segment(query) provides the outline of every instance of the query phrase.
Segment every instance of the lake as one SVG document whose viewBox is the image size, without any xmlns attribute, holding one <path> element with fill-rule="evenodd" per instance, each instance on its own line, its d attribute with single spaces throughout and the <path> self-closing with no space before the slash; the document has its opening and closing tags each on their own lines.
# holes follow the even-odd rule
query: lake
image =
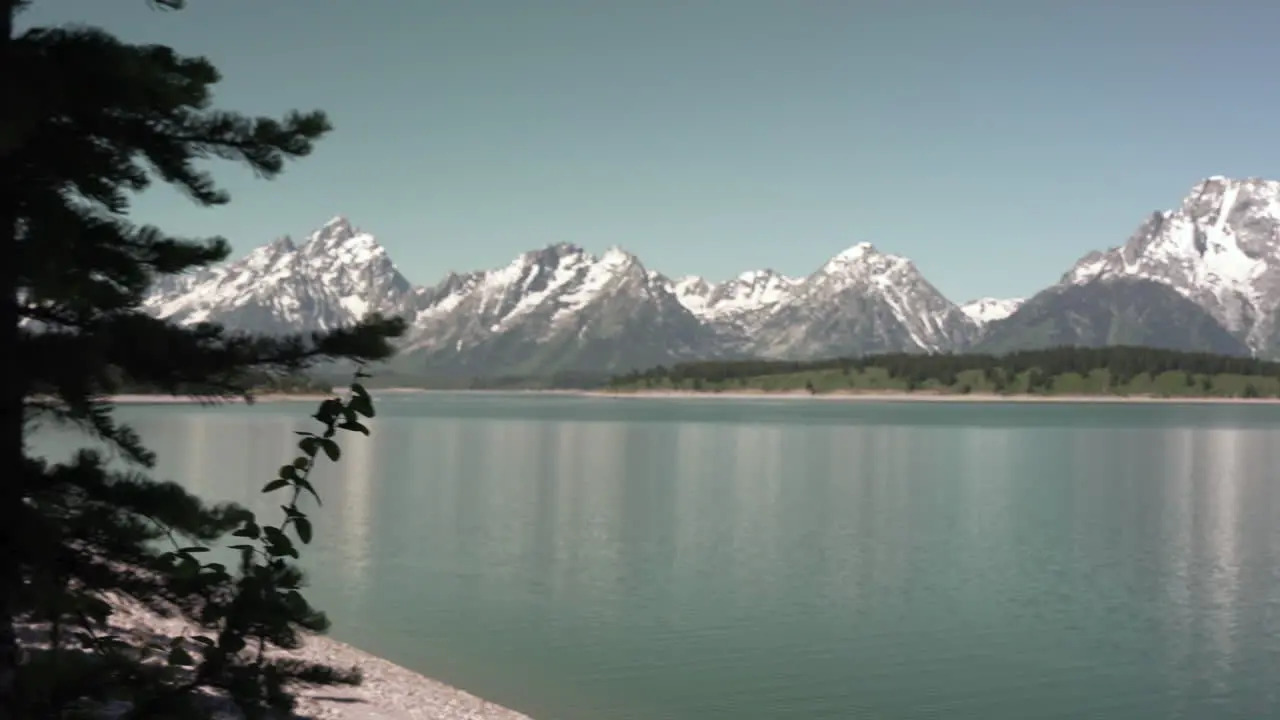
<svg viewBox="0 0 1280 720">
<path fill-rule="evenodd" d="M 1280 405 L 877 403 L 798 400 L 637 399 L 442 393 L 380 396 L 372 438 L 344 437 L 341 463 L 316 474 L 325 505 L 316 511 L 316 542 L 303 554 L 314 585 L 308 594 L 335 621 L 334 637 L 543 720 L 862 718 L 892 720 L 1248 719 L 1280 716 Z M 293 452 L 293 430 L 306 426 L 312 403 L 283 402 L 252 407 L 134 406 L 119 411 L 160 454 L 159 473 L 211 499 L 234 500 L 279 513 L 257 490 Z M 68 437 L 49 433 L 37 445 L 52 454 L 66 453 Z"/>
</svg>

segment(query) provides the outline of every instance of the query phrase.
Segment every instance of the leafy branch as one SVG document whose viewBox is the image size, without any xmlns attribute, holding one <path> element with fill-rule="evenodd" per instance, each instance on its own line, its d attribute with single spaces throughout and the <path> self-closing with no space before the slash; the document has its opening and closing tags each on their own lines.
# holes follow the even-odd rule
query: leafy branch
<svg viewBox="0 0 1280 720">
<path fill-rule="evenodd" d="M 196 647 L 185 646 L 178 637 L 167 648 L 167 663 L 174 671 L 187 670 L 188 681 L 166 689 L 135 705 L 132 716 L 140 718 L 158 710 L 167 711 L 197 688 L 208 687 L 225 691 L 249 720 L 265 718 L 272 712 L 290 713 L 295 702 L 289 686 L 297 684 L 358 684 L 361 679 L 357 670 L 344 671 L 294 660 L 273 660 L 266 652 L 271 646 L 294 650 L 302 645 L 299 630 L 322 632 L 328 628 L 327 618 L 309 604 L 300 592 L 304 576 L 293 562 L 301 556 L 296 542 L 309 545 L 314 535 L 311 520 L 299 505 L 305 494 L 322 501 L 310 478 L 321 459 L 338 462 L 342 453 L 336 438 L 339 431 L 371 433 L 363 421 L 376 415 L 371 396 L 359 380 L 369 376 L 359 370 L 346 398 L 334 397 L 322 401 L 312 417 L 322 426 L 318 432 L 297 430 L 299 455 L 262 488 L 262 493 L 288 492 L 288 501 L 281 506 L 283 517 L 278 525 L 259 524 L 252 514 L 230 536 L 246 541 L 228 546 L 240 554 L 239 574 L 234 579 L 221 563 L 202 563 L 198 556 L 211 550 L 204 546 L 180 547 L 158 558 L 179 594 L 195 592 L 205 598 L 197 617 L 206 630 L 216 630 L 216 639 L 203 634 L 188 638 Z"/>
</svg>

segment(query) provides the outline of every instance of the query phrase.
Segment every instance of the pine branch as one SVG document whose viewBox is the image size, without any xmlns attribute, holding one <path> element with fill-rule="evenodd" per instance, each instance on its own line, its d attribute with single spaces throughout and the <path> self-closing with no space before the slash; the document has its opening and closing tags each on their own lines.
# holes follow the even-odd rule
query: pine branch
<svg viewBox="0 0 1280 720">
<path fill-rule="evenodd" d="M 130 427 L 115 421 L 110 396 L 127 386 L 251 399 L 255 373 L 296 373 L 332 359 L 379 360 L 392 354 L 391 341 L 404 332 L 404 320 L 376 317 L 339 331 L 270 338 L 228 332 L 214 325 L 181 326 L 145 313 L 144 301 L 156 281 L 226 259 L 226 241 L 181 239 L 126 219 L 133 196 L 159 179 L 205 206 L 229 200 L 199 163 L 206 158 L 242 163 L 261 177 L 274 178 L 290 159 L 307 156 L 330 127 L 322 112 L 292 113 L 283 118 L 253 118 L 212 108 L 212 90 L 221 77 L 211 62 L 157 45 L 131 45 L 91 27 L 35 28 L 13 39 L 10 24 L 0 40 L 5 77 L 22 79 L 9 95 L 0 143 L 0 247 L 8 248 L 7 318 L 15 361 L 4 413 L 15 436 L 33 431 L 44 420 L 73 423 L 145 469 L 156 459 Z M 174 714 L 197 690 L 222 688 L 251 716 L 292 706 L 291 683 L 351 681 L 355 676 L 270 656 L 250 657 L 247 646 L 297 648 L 303 631 L 324 631 L 329 620 L 304 600 L 296 544 L 310 542 L 311 524 L 296 504 L 302 492 L 315 493 L 306 476 L 320 453 L 335 461 L 340 453 L 333 436 L 339 429 L 369 432 L 357 418 L 372 416 L 372 401 L 357 382 L 349 399 L 327 399 L 315 414 L 325 430 L 301 441 L 303 456 L 267 486 L 290 485 L 295 489 L 281 525 L 259 527 L 243 507 L 204 504 L 175 484 L 108 470 L 104 456 L 85 451 L 66 463 L 51 464 L 24 455 L 21 437 L 13 437 L 15 472 L 0 488 L 0 703 L 0 714 L 16 715 L 14 690 L 35 685 L 15 680 L 13 619 L 27 614 L 52 621 L 58 643 L 64 623 L 77 622 L 104 665 L 99 686 L 78 668 L 61 667 L 75 677 L 48 686 L 61 694 L 52 705 L 37 697 L 27 709 L 41 717 L 106 689 L 131 697 L 139 713 L 143 707 Z M 203 660 L 195 662 L 180 643 L 169 646 L 165 668 L 147 666 L 146 646 L 127 657 L 113 655 L 117 638 L 100 630 L 116 597 L 132 598 L 157 612 L 179 613 L 217 638 L 197 637 Z M 258 544 L 237 573 L 197 558 L 203 547 L 230 532 Z M 154 8 L 181 8 L 182 0 L 153 0 Z M 156 546 L 165 538 L 176 546 L 166 553 Z"/>
</svg>

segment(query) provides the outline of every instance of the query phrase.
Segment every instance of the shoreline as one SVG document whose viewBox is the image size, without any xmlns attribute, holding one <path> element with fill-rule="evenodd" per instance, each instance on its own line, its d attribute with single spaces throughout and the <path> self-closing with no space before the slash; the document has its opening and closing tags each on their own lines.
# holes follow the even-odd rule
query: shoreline
<svg viewBox="0 0 1280 720">
<path fill-rule="evenodd" d="M 1047 403 L 1052 404 L 1217 404 L 1232 405 L 1243 404 L 1280 405 L 1280 398 L 1241 398 L 1235 397 L 1077 394 L 1050 395 L 974 393 L 962 394 L 896 391 L 838 391 L 814 394 L 803 390 L 774 391 L 754 390 L 740 390 L 725 392 L 682 390 L 653 390 L 619 391 L 598 390 L 580 392 L 584 396 L 615 399 L 664 399 L 797 400 L 844 402 L 958 403 L 1009 404 Z"/>
<path fill-rule="evenodd" d="M 362 674 L 362 684 L 355 686 L 299 686 L 296 692 L 297 704 L 291 720 L 533 720 L 528 716 L 326 636 L 310 634 L 298 650 L 270 649 L 268 655 L 291 658 L 343 668 L 358 667 Z M 194 627 L 180 616 L 162 617 L 133 600 L 112 596 L 109 601 L 114 609 L 107 623 L 118 637 L 130 639 L 135 643 L 159 636 L 164 639 L 186 637 L 192 634 Z M 216 695 L 205 695 L 217 717 L 238 718 L 242 715 Z M 47 628 L 19 622 L 20 632 L 35 634 L 40 645 L 47 639 Z M 127 704 L 112 704 L 104 717 L 114 717 L 127 710 Z M 190 640 L 184 644 L 194 656 L 199 648 Z"/>
<path fill-rule="evenodd" d="M 243 397 L 233 396 L 206 398 L 197 396 L 146 394 L 139 393 L 105 396 L 105 400 L 118 405 L 179 404 L 247 404 Z M 339 396 L 339 392 L 324 394 L 318 393 L 296 394 L 272 393 L 253 396 L 252 403 L 309 402 L 319 402 L 326 399 Z"/>
<path fill-rule="evenodd" d="M 1280 398 L 1271 397 L 1253 398 L 1231 397 L 1086 394 L 1039 395 L 1031 394 L 955 393 L 861 390 L 840 390 L 816 394 L 801 390 L 772 391 L 745 389 L 723 392 L 684 390 L 635 390 L 531 389 L 459 389 L 386 388 L 370 390 L 375 395 L 410 395 L 457 394 L 493 395 L 556 396 L 608 399 L 662 399 L 679 400 L 702 399 L 741 400 L 805 400 L 835 402 L 1023 404 L 1171 404 L 1280 405 Z M 108 401 L 120 405 L 189 405 L 208 404 L 208 400 L 190 396 L 135 394 L 122 394 L 106 397 Z M 342 394 L 336 393 L 266 394 L 254 396 L 253 403 L 318 402 Z M 245 404 L 245 399 L 238 397 L 215 398 L 214 404 Z"/>
</svg>

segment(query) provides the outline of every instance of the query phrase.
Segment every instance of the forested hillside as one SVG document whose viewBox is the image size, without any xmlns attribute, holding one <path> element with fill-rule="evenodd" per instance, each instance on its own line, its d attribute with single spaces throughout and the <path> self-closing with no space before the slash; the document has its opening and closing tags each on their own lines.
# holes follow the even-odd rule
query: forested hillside
<svg viewBox="0 0 1280 720">
<path fill-rule="evenodd" d="M 1247 358 L 1129 346 L 1094 348 L 1063 347 L 1006 354 L 889 354 L 806 362 L 752 361 L 688 363 L 614 376 L 607 387 L 612 391 L 681 390 L 716 392 L 734 391 L 797 392 L 902 392 L 1089 395 L 1094 394 L 1171 396 L 1280 397 L 1280 363 Z"/>
</svg>

